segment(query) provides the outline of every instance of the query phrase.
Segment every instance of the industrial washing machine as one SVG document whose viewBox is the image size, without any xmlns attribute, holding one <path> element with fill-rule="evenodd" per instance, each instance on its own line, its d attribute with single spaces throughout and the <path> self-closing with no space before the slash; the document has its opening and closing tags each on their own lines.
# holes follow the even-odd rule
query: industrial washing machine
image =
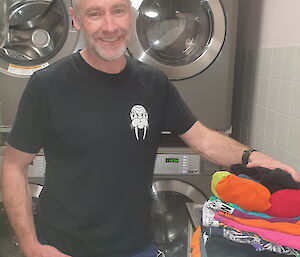
<svg viewBox="0 0 300 257">
<path fill-rule="evenodd" d="M 152 188 L 152 206 L 151 210 L 153 234 L 153 238 L 160 254 L 166 257 L 189 257 L 191 253 L 190 249 L 191 237 L 193 233 L 193 228 L 189 218 L 189 214 L 187 208 L 187 203 L 203 204 L 208 198 L 212 194 L 210 189 L 211 179 L 210 175 L 213 168 L 206 163 L 199 155 L 193 153 L 191 149 L 187 148 L 165 148 L 161 147 L 158 151 L 155 164 L 154 173 L 154 178 Z"/>
<path fill-rule="evenodd" d="M 75 51 L 80 41 L 79 33 L 73 28 L 71 18 L 67 10 L 71 5 L 71 0 L 2 0 L 1 10 L 6 12 L 1 18 L 2 28 L 0 32 L 0 125 L 12 126 L 16 113 L 18 104 L 24 89 L 30 76 L 37 70 L 45 67 L 57 60 Z"/>
<path fill-rule="evenodd" d="M 226 131 L 231 127 L 231 112 L 234 69 L 236 38 L 238 7 L 238 0 L 132 0 L 132 5 L 135 15 L 134 19 L 133 34 L 128 49 L 129 53 L 135 58 L 143 62 L 159 67 L 171 79 L 185 101 L 199 120 L 211 128 Z"/>
</svg>

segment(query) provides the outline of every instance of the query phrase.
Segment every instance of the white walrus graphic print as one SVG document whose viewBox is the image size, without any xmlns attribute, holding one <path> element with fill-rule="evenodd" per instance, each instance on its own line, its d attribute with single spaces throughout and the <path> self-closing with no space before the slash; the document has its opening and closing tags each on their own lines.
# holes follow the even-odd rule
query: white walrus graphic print
<svg viewBox="0 0 300 257">
<path fill-rule="evenodd" d="M 145 108 L 141 105 L 136 105 L 134 106 L 133 106 L 130 113 L 130 117 L 132 121 L 131 124 L 131 128 L 134 129 L 136 139 L 140 141 L 139 132 L 141 130 L 143 131 L 143 135 L 142 139 L 144 140 L 146 136 L 147 130 L 149 126 L 148 119 L 148 114 Z"/>
</svg>

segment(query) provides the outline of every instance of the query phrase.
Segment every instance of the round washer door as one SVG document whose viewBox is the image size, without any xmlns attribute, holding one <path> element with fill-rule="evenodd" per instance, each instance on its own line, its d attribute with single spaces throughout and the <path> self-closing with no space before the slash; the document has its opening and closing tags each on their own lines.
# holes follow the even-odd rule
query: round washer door
<svg viewBox="0 0 300 257">
<path fill-rule="evenodd" d="M 71 0 L 8 0 L 6 7 L 6 21 L 8 25 L 3 46 L 0 50 L 0 71 L 10 75 L 30 75 L 36 70 L 47 66 L 52 62 L 73 52 L 76 46 L 80 34 L 73 28 L 70 15 L 69 17 L 68 9 L 71 5 Z"/>
<path fill-rule="evenodd" d="M 207 199 L 198 189 L 184 182 L 177 180 L 168 179 L 164 180 L 158 180 L 153 182 L 152 189 L 152 206 L 151 210 L 152 222 L 152 228 L 154 241 L 159 251 L 162 252 L 165 257 L 176 257 L 187 256 L 189 249 L 189 235 L 191 232 L 192 228 L 189 222 L 189 218 L 186 206 L 186 203 L 191 202 L 203 204 Z"/>
<path fill-rule="evenodd" d="M 225 15 L 221 4 L 219 0 L 150 0 L 132 0 L 132 4 L 134 15 L 136 20 L 131 40 L 128 47 L 128 52 L 135 58 L 145 63 L 155 65 L 165 72 L 169 79 L 177 80 L 189 78 L 201 72 L 210 66 L 217 57 L 221 50 L 225 39 L 226 26 L 225 21 Z"/>
</svg>

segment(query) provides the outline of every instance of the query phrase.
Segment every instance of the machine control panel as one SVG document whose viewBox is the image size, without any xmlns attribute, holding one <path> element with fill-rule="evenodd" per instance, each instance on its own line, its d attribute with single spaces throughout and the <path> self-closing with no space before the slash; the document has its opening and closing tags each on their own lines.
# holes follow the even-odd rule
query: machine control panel
<svg viewBox="0 0 300 257">
<path fill-rule="evenodd" d="M 154 174 L 199 174 L 200 170 L 200 156 L 195 154 L 157 154 L 155 164 L 154 170 Z"/>
</svg>

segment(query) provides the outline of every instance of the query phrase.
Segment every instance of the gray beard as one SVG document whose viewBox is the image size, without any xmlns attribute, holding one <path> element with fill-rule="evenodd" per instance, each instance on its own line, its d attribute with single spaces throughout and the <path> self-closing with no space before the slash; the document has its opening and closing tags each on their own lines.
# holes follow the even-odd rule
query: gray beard
<svg viewBox="0 0 300 257">
<path fill-rule="evenodd" d="M 115 54 L 117 55 L 111 56 L 109 57 L 104 54 L 103 54 L 102 50 L 97 47 L 93 47 L 93 49 L 97 56 L 102 59 L 108 61 L 113 61 L 118 59 L 125 54 L 125 52 L 127 47 L 125 44 L 117 51 L 119 52 Z"/>
</svg>

